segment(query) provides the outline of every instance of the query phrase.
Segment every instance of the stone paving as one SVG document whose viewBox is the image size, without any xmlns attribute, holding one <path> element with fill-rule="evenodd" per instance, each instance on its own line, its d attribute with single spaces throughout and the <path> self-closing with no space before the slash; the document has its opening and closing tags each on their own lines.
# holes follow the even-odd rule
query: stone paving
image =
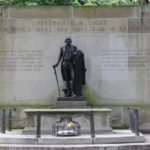
<svg viewBox="0 0 150 150">
<path fill-rule="evenodd" d="M 42 144 L 47 145 L 45 144 L 56 145 L 68 144 L 66 145 L 74 144 L 78 145 L 79 144 L 107 144 L 126 143 L 135 143 L 144 142 L 145 140 L 145 139 L 142 133 L 138 136 L 137 136 L 129 130 L 114 130 L 113 133 L 105 134 L 96 134 L 95 138 L 90 138 L 92 137 L 88 134 L 82 134 L 79 136 L 64 136 L 66 137 L 59 136 L 45 135 L 41 135 L 41 138 L 36 138 L 36 135 L 25 135 L 20 131 L 5 132 L 7 133 L 5 134 L 0 133 L 0 144 Z"/>
</svg>

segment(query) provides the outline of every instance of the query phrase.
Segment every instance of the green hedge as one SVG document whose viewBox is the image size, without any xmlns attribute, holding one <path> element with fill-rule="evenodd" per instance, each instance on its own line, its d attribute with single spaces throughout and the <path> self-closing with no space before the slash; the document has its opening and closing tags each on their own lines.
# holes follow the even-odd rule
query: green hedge
<svg viewBox="0 0 150 150">
<path fill-rule="evenodd" d="M 131 6 L 139 4 L 139 1 L 141 0 L 0 0 L 0 6 L 13 6 L 11 5 L 18 6 L 31 6 L 48 5 L 63 5 L 67 6 L 65 5 L 81 6 Z"/>
</svg>

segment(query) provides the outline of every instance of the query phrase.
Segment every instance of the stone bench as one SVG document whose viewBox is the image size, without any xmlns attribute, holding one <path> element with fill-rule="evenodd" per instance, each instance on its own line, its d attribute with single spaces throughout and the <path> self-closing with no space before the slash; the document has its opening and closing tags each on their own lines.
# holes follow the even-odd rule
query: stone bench
<svg viewBox="0 0 150 150">
<path fill-rule="evenodd" d="M 102 109 L 96 108 L 86 108 L 80 109 L 82 108 L 78 109 L 25 109 L 24 111 L 26 114 L 29 121 L 29 125 L 23 132 L 23 134 L 35 133 L 36 131 L 36 136 L 39 138 L 41 135 L 41 131 L 43 135 L 44 134 L 51 134 L 52 132 L 52 124 L 60 120 L 60 116 L 69 115 L 78 115 L 74 118 L 73 116 L 73 120 L 80 123 L 81 129 L 81 134 L 91 134 L 92 137 L 94 137 L 96 132 L 97 134 L 102 133 L 112 133 L 112 128 L 110 127 L 109 116 L 111 109 L 105 108 L 100 108 Z"/>
</svg>

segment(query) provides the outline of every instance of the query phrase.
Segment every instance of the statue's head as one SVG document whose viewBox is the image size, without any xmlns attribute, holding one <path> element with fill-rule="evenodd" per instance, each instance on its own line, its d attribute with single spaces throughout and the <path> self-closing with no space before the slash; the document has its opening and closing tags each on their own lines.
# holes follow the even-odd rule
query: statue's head
<svg viewBox="0 0 150 150">
<path fill-rule="evenodd" d="M 65 43 L 67 44 L 71 44 L 72 42 L 71 38 L 69 37 L 65 39 Z"/>
</svg>

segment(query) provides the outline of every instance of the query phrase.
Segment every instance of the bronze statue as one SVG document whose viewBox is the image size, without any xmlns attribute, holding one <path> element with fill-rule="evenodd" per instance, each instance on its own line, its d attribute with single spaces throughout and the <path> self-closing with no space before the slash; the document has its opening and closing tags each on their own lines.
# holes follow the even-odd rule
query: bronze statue
<svg viewBox="0 0 150 150">
<path fill-rule="evenodd" d="M 85 72 L 86 72 L 84 60 L 84 55 L 82 51 L 81 50 L 77 50 L 75 54 L 74 61 L 73 60 L 74 71 L 75 77 L 73 83 L 73 88 L 74 88 L 73 90 L 75 94 L 75 95 L 80 96 L 82 96 L 82 85 L 86 84 L 85 83 Z"/>
<path fill-rule="evenodd" d="M 61 60 L 61 70 L 63 81 L 67 82 L 66 83 L 66 89 L 63 90 L 65 94 L 65 96 L 69 97 L 74 96 L 82 96 L 81 90 L 82 86 L 85 82 L 85 72 L 84 59 L 84 55 L 82 51 L 77 50 L 76 46 L 71 45 L 72 41 L 71 38 L 66 38 L 65 41 L 66 45 L 60 48 L 60 52 L 58 60 L 56 64 L 54 65 L 53 66 L 54 70 L 59 64 Z"/>
</svg>

